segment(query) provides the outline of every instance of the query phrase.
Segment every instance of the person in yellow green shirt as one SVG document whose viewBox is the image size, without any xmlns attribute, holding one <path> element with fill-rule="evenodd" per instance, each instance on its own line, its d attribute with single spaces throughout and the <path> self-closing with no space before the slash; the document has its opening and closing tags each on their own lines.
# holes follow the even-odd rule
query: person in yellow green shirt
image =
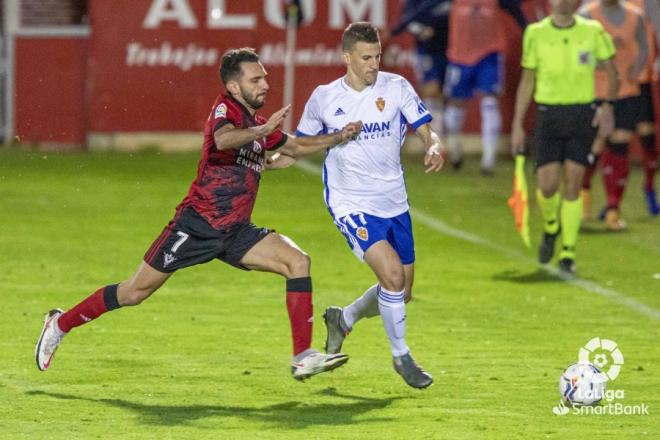
<svg viewBox="0 0 660 440">
<path fill-rule="evenodd" d="M 544 232 L 539 251 L 539 261 L 544 264 L 553 260 L 556 237 L 562 235 L 562 247 L 559 257 L 559 267 L 566 274 L 575 274 L 575 250 L 582 214 L 581 184 L 595 135 L 606 137 L 612 132 L 614 125 L 612 102 L 616 97 L 618 86 L 617 73 L 612 61 L 615 51 L 613 41 L 599 22 L 575 15 L 578 0 L 550 0 L 552 15 L 527 27 L 523 37 L 522 74 L 517 93 L 512 130 L 512 152 L 516 154 L 524 151 L 526 134 L 522 125 L 532 97 L 538 106 L 534 139 L 538 182 L 537 199 L 544 219 Z M 597 66 L 607 72 L 608 86 L 607 99 L 599 106 L 595 105 L 594 72 Z M 562 174 L 564 191 L 560 198 L 559 190 Z"/>
</svg>

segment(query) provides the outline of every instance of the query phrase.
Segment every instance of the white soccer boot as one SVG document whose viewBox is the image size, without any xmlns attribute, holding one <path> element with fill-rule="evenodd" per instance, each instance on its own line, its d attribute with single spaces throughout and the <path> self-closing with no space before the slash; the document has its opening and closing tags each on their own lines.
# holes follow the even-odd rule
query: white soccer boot
<svg viewBox="0 0 660 440">
<path fill-rule="evenodd" d="M 42 371 L 46 371 L 49 367 L 55 353 L 65 334 L 55 327 L 57 318 L 65 312 L 60 309 L 53 309 L 45 315 L 43 328 L 35 349 L 35 357 L 38 368 Z"/>
<path fill-rule="evenodd" d="M 323 354 L 313 349 L 309 349 L 297 356 L 298 360 L 293 361 L 291 369 L 293 378 L 297 380 L 302 381 L 312 376 L 326 371 L 330 371 L 343 365 L 348 361 L 348 356 L 342 353 L 332 354 Z"/>
</svg>

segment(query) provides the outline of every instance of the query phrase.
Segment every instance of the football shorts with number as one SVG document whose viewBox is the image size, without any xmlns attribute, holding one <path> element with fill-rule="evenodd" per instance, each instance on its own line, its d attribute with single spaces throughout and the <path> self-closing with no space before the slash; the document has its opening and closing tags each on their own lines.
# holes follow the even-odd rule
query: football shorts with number
<svg viewBox="0 0 660 440">
<path fill-rule="evenodd" d="M 354 254 L 363 262 L 366 251 L 375 243 L 382 240 L 387 241 L 396 251 L 404 265 L 411 264 L 415 262 L 414 241 L 409 211 L 392 218 L 384 218 L 358 212 L 339 217 L 334 219 L 336 226 L 345 237 Z"/>
<path fill-rule="evenodd" d="M 249 223 L 237 223 L 225 230 L 218 230 L 214 228 L 191 207 L 182 207 L 147 251 L 144 257 L 144 261 L 158 271 L 168 273 L 193 265 L 205 263 L 214 259 L 218 259 L 233 266 L 247 270 L 240 262 L 243 257 L 251 248 L 272 231 L 266 228 L 261 228 Z"/>
</svg>

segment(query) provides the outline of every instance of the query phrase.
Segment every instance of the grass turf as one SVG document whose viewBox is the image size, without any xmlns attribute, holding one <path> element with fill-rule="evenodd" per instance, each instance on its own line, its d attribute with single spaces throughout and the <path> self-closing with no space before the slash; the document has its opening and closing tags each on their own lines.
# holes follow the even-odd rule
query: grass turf
<svg viewBox="0 0 660 440">
<path fill-rule="evenodd" d="M 505 201 L 511 190 L 510 163 L 503 164 L 496 178 L 480 178 L 475 164 L 457 174 L 447 169 L 436 175 L 424 175 L 419 158 L 406 159 L 407 181 L 411 203 L 418 211 L 480 238 L 472 241 L 442 233 L 413 217 L 417 246 L 415 299 L 408 307 L 408 341 L 418 361 L 435 376 L 435 386 L 422 392 L 408 388 L 392 369 L 387 341 L 378 318 L 359 323 L 343 347 L 352 359 L 343 368 L 298 384 L 289 375 L 290 337 L 284 302 L 284 281 L 276 275 L 242 272 L 217 262 L 182 270 L 143 305 L 110 313 L 67 336 L 48 373 L 38 372 L 32 354 L 45 311 L 56 306 L 68 308 L 102 285 L 122 281 L 137 267 L 145 250 L 173 214 L 196 170 L 197 154 L 55 154 L 0 149 L 0 301 L 1 307 L 0 438 L 195 438 L 413 438 L 417 439 L 598 437 L 603 438 L 658 438 L 659 379 L 660 240 L 659 221 L 646 216 L 640 189 L 640 172 L 634 171 L 623 208 L 631 229 L 619 234 L 606 234 L 598 222 L 587 223 L 578 243 L 579 276 L 615 295 L 608 297 L 553 277 L 535 263 L 535 249 L 525 250 L 515 233 Z M 253 220 L 291 237 L 312 256 L 316 319 L 314 346 L 322 347 L 325 333 L 320 316 L 329 304 L 347 304 L 375 281 L 367 267 L 356 261 L 325 210 L 319 177 L 294 167 L 264 175 Z M 615 340 L 626 358 L 621 375 L 608 387 L 625 391 L 624 405 L 648 404 L 650 416 L 575 415 L 557 416 L 550 412 L 559 399 L 557 380 L 564 367 L 577 360 L 578 349 L 594 336 Z M 532 205 L 533 240 L 538 244 L 541 219 Z M 639 311 L 627 298 L 652 308 L 655 318 Z M 601 184 L 596 180 L 596 202 L 602 202 Z"/>
</svg>

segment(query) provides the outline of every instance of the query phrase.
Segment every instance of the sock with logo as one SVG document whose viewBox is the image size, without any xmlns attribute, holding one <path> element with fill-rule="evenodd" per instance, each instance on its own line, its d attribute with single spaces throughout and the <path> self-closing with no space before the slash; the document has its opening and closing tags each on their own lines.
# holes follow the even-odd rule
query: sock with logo
<svg viewBox="0 0 660 440">
<path fill-rule="evenodd" d="M 643 148 L 643 157 L 642 161 L 645 175 L 644 185 L 644 189 L 646 192 L 653 191 L 655 174 L 658 167 L 658 152 L 655 145 L 656 137 L 654 133 L 648 135 L 640 136 L 640 140 Z"/>
<path fill-rule="evenodd" d="M 378 300 L 378 284 L 376 284 L 367 289 L 366 291 L 351 304 L 343 308 L 343 319 L 349 330 L 352 328 L 355 323 L 361 319 L 376 316 L 379 314 Z"/>
<path fill-rule="evenodd" d="M 404 297 L 404 291 L 396 292 L 389 291 L 378 285 L 378 306 L 383 322 L 385 330 L 389 340 L 393 356 L 401 356 L 406 354 L 410 351 L 405 340 L 405 318 L 406 320 Z"/>
<path fill-rule="evenodd" d="M 452 162 L 456 162 L 460 160 L 462 156 L 461 139 L 461 135 L 465 118 L 466 111 L 463 107 L 450 104 L 446 108 L 444 116 L 447 142 L 449 148 L 450 158 Z"/>
<path fill-rule="evenodd" d="M 602 168 L 604 184 L 607 196 L 607 205 L 609 208 L 618 209 L 625 190 L 626 185 L 629 172 L 629 163 L 627 157 L 627 144 L 621 143 L 608 143 L 608 147 L 603 154 L 603 159 Z"/>
<path fill-rule="evenodd" d="M 481 123 L 483 150 L 481 165 L 482 169 L 487 170 L 493 170 L 495 166 L 497 146 L 501 129 L 501 115 L 497 98 L 493 96 L 487 96 L 481 99 Z"/>
<path fill-rule="evenodd" d="M 559 228 L 558 217 L 558 212 L 560 204 L 560 197 L 558 193 L 546 198 L 542 193 L 540 189 L 537 189 L 536 194 L 537 203 L 541 209 L 543 220 L 544 218 L 544 232 L 551 234 L 556 234 Z"/>
<path fill-rule="evenodd" d="M 312 288 L 312 282 L 311 277 L 305 277 L 301 278 L 289 279 L 286 282 L 286 304 L 291 327 L 293 346 L 293 355 L 295 356 L 310 348 L 312 339 L 313 319 Z"/>
<path fill-rule="evenodd" d="M 73 328 L 80 326 L 97 318 L 107 312 L 116 309 L 120 307 L 117 297 L 118 284 L 113 285 L 109 285 L 99 289 L 71 309 L 59 316 L 56 324 L 63 333 L 67 333 Z"/>
<path fill-rule="evenodd" d="M 565 258 L 575 259 L 575 247 L 580 227 L 582 215 L 582 198 L 578 197 L 577 199 L 571 201 L 564 199 L 562 202 L 560 211 L 562 230 L 562 234 L 563 249 L 560 254 L 560 259 Z"/>
</svg>

